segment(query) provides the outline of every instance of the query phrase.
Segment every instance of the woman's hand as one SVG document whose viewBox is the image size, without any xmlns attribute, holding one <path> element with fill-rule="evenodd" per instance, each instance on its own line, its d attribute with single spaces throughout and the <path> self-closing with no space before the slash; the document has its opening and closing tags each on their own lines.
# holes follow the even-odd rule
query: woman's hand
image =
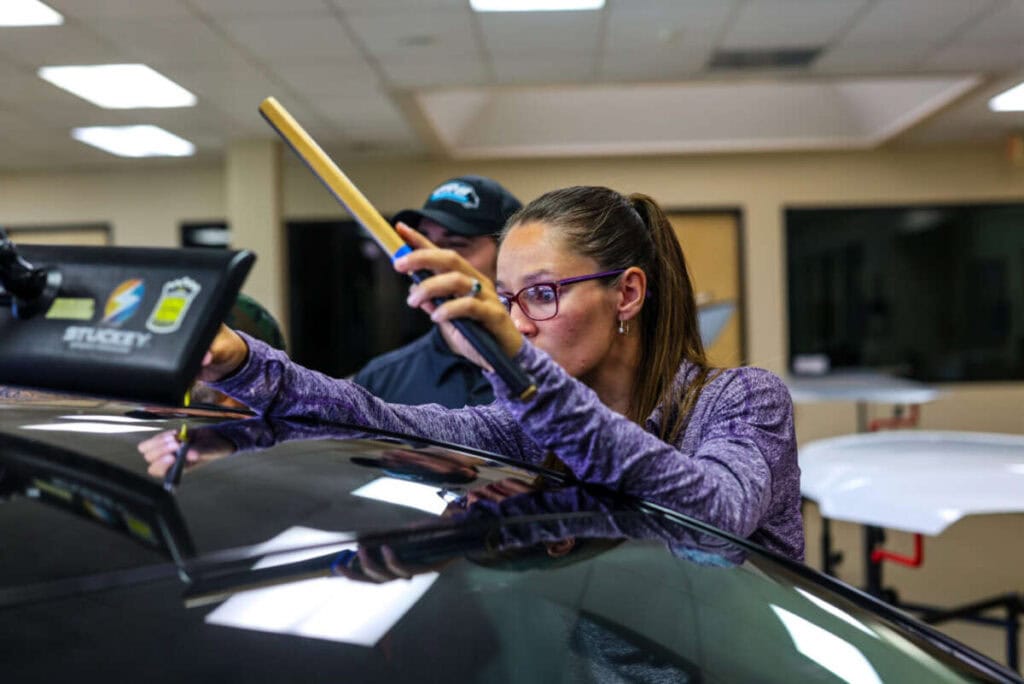
<svg viewBox="0 0 1024 684">
<path fill-rule="evenodd" d="M 423 235 L 400 222 L 397 227 L 398 233 L 415 250 L 395 262 L 395 269 L 399 272 L 409 274 L 423 269 L 434 274 L 412 288 L 407 299 L 408 305 L 425 310 L 437 324 L 447 327 L 446 332 L 456 351 L 478 365 L 488 370 L 494 370 L 451 324 L 452 320 L 462 318 L 475 320 L 492 334 L 505 354 L 512 358 L 523 345 L 523 338 L 499 298 L 492 282 L 454 251 L 438 248 Z M 479 282 L 481 287 L 476 296 L 465 296 L 472 293 L 474 282 Z M 438 307 L 431 300 L 452 297 Z"/>
<path fill-rule="evenodd" d="M 174 462 L 180 443 L 178 430 L 167 430 L 142 441 L 137 448 L 148 464 L 147 472 L 154 477 L 163 477 Z M 235 446 L 211 430 L 199 428 L 190 433 L 188 449 L 185 456 L 185 466 L 190 467 L 226 456 L 235 451 Z"/>
<path fill-rule="evenodd" d="M 535 487 L 528 483 L 516 478 L 506 478 L 469 491 L 466 497 L 466 505 L 469 506 L 479 501 L 489 501 L 498 503 L 507 498 L 537 491 Z"/>
<path fill-rule="evenodd" d="M 356 581 L 379 584 L 399 579 L 409 580 L 419 574 L 438 571 L 452 561 L 454 557 L 441 559 L 425 565 L 416 565 L 401 561 L 391 546 L 385 545 L 368 547 L 360 545 L 356 554 L 357 562 L 353 561 L 346 565 L 338 565 L 334 570 L 337 574 Z"/>
<path fill-rule="evenodd" d="M 244 340 L 233 330 L 222 323 L 220 328 L 208 351 L 204 356 L 201 369 L 197 379 L 206 382 L 215 382 L 232 374 L 244 363 L 248 355 L 248 348 Z"/>
</svg>

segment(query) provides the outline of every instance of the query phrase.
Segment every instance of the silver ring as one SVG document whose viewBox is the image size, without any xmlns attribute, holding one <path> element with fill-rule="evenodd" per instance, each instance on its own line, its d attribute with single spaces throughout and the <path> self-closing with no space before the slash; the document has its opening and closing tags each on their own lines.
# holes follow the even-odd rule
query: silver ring
<svg viewBox="0 0 1024 684">
<path fill-rule="evenodd" d="M 476 297 L 480 293 L 482 289 L 482 285 L 479 280 L 474 278 L 470 289 L 465 296 L 468 297 Z"/>
</svg>

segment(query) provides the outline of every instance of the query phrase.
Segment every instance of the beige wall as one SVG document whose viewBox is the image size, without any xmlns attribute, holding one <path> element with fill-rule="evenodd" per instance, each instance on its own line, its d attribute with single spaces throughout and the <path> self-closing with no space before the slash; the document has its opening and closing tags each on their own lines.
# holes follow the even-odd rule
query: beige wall
<svg viewBox="0 0 1024 684">
<path fill-rule="evenodd" d="M 185 220 L 206 220 L 225 216 L 224 172 L 221 165 L 185 165 L 173 163 L 166 165 L 139 165 L 130 171 L 0 174 L 0 225 L 15 225 L 104 222 L 112 225 L 115 245 L 175 246 L 179 244 L 179 222 Z"/>
<path fill-rule="evenodd" d="M 1024 169 L 1009 165 L 1000 145 L 986 148 L 966 147 L 809 154 L 776 154 L 485 162 L 444 162 L 386 159 L 350 161 L 340 154 L 334 157 L 370 199 L 385 213 L 420 204 L 437 180 L 469 171 L 497 177 L 525 201 L 553 187 L 583 183 L 606 184 L 623 191 L 646 191 L 671 209 L 736 207 L 743 211 L 748 361 L 780 372 L 786 361 L 786 329 L 783 212 L 786 206 L 805 205 L 1024 200 Z M 110 221 L 116 244 L 175 245 L 180 220 L 225 217 L 226 181 L 222 166 L 169 164 L 141 165 L 130 172 L 89 172 L 53 174 L 9 174 L 0 176 L 0 224 Z M 953 386 L 944 399 L 924 411 L 927 426 L 1024 432 L 1018 408 L 1024 406 L 1024 385 L 1013 384 L 997 386 Z M 334 200 L 306 168 L 287 155 L 283 173 L 283 215 L 287 218 L 335 217 L 342 213 Z M 801 439 L 847 432 L 853 420 L 852 406 L 799 411 Z M 265 283 L 252 282 L 247 291 L 268 289 Z"/>
</svg>

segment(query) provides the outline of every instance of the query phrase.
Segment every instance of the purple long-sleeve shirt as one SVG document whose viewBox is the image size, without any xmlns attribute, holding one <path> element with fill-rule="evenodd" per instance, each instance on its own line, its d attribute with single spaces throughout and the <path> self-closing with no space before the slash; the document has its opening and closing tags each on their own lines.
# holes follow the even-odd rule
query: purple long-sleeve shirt
<svg viewBox="0 0 1024 684">
<path fill-rule="evenodd" d="M 641 427 L 604 405 L 593 390 L 571 377 L 544 352 L 526 342 L 515 359 L 536 380 L 538 391 L 529 401 L 518 401 L 497 374 L 486 374 L 497 396 L 493 404 L 453 410 L 436 405 L 408 406 L 385 403 L 354 383 L 334 379 L 291 362 L 284 353 L 242 334 L 249 347 L 248 359 L 233 376 L 213 385 L 264 415 L 312 417 L 399 432 L 482 449 L 540 464 L 549 450 L 559 457 L 581 481 L 599 484 L 655 502 L 751 540 L 791 558 L 803 559 L 804 541 L 792 403 L 787 389 L 779 378 L 766 370 L 748 367 L 728 369 L 717 374 L 702 390 L 685 430 L 674 445 L 655 436 L 662 414 L 659 406 Z M 675 382 L 686 383 L 698 372 L 697 366 L 684 361 Z"/>
</svg>

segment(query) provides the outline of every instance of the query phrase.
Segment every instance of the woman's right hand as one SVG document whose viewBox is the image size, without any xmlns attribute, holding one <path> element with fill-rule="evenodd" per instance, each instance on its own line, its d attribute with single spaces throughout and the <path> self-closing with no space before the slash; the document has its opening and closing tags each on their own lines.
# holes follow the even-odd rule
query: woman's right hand
<svg viewBox="0 0 1024 684">
<path fill-rule="evenodd" d="M 204 356 L 201 369 L 197 379 L 206 382 L 216 382 L 234 373 L 245 361 L 248 355 L 248 347 L 244 340 L 233 330 L 222 323 L 220 328 L 208 351 Z"/>
<path fill-rule="evenodd" d="M 394 266 L 398 272 L 409 274 L 420 271 L 429 271 L 432 275 L 411 288 L 407 301 L 410 306 L 421 308 L 429 314 L 434 322 L 448 329 L 447 337 L 455 351 L 486 370 L 493 370 L 474 347 L 453 327 L 451 321 L 457 319 L 473 319 L 490 333 L 506 355 L 512 358 L 521 348 L 525 340 L 499 299 L 493 283 L 482 273 L 455 251 L 438 248 L 424 235 L 402 223 L 397 223 L 396 230 L 413 251 L 395 261 Z M 443 299 L 445 303 L 435 304 L 434 299 Z"/>
</svg>

